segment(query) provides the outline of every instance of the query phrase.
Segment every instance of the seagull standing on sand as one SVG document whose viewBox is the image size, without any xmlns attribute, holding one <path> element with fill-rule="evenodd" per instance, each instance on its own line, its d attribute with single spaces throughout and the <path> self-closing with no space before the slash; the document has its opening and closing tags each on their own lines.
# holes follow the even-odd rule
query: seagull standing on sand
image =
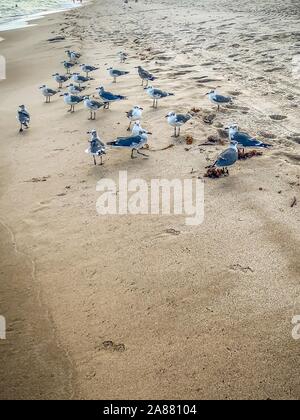
<svg viewBox="0 0 300 420">
<path fill-rule="evenodd" d="M 94 164 L 95 165 L 97 164 L 96 159 L 97 156 L 100 156 L 100 165 L 103 165 L 103 161 L 102 158 L 103 154 L 106 154 L 106 146 L 97 135 L 97 131 L 95 129 L 88 133 L 86 133 L 91 135 L 91 139 L 89 140 L 90 144 L 89 148 L 85 151 L 86 153 L 91 155 L 93 156 Z"/>
<path fill-rule="evenodd" d="M 71 84 L 67 86 L 69 93 L 74 94 L 72 95 L 77 95 L 81 93 L 85 88 L 86 87 L 82 87 L 72 84 Z"/>
<path fill-rule="evenodd" d="M 128 54 L 124 52 L 122 52 L 122 51 L 118 53 L 118 55 L 120 59 L 120 63 L 125 63 L 125 62 L 128 58 Z"/>
<path fill-rule="evenodd" d="M 141 125 L 140 121 L 136 121 L 134 124 L 132 131 L 132 136 L 136 136 L 140 134 L 141 131 L 145 131 L 144 130 Z"/>
<path fill-rule="evenodd" d="M 131 158 L 133 159 L 138 156 L 134 156 L 135 151 L 140 155 L 147 157 L 149 157 L 149 156 L 141 152 L 140 153 L 140 149 L 144 147 L 146 144 L 148 140 L 148 136 L 150 133 L 145 130 L 141 130 L 137 136 L 123 137 L 121 137 L 117 138 L 117 140 L 107 143 L 107 145 L 112 147 L 113 148 L 129 149 L 132 151 L 131 154 Z"/>
<path fill-rule="evenodd" d="M 140 120 L 142 117 L 143 108 L 142 108 L 138 106 L 134 106 L 133 109 L 126 113 L 128 118 L 130 121 L 129 126 L 127 130 L 128 131 L 132 130 L 131 129 L 131 125 L 133 121 L 134 122 Z"/>
<path fill-rule="evenodd" d="M 164 91 L 157 89 L 156 89 L 151 86 L 150 86 L 146 88 L 145 89 L 150 97 L 153 98 L 153 108 L 157 108 L 158 106 L 158 100 L 164 98 L 171 96 L 175 96 L 174 95 L 173 93 L 168 93 Z"/>
<path fill-rule="evenodd" d="M 83 101 L 83 97 L 74 95 L 72 95 L 69 93 L 63 93 L 64 101 L 67 105 L 70 105 L 70 109 L 67 111 L 73 113 L 75 112 L 75 105 L 76 105 Z"/>
<path fill-rule="evenodd" d="M 47 87 L 48 86 L 44 85 L 39 88 L 41 91 L 43 95 L 46 99 L 46 103 L 50 103 L 51 101 L 51 97 L 57 94 L 60 91 L 57 91 Z"/>
<path fill-rule="evenodd" d="M 238 158 L 238 153 L 237 144 L 239 144 L 235 141 L 231 141 L 230 146 L 230 147 L 221 153 L 215 162 L 212 166 L 213 167 L 217 167 L 224 168 L 228 171 L 228 167 L 233 165 L 237 162 Z"/>
<path fill-rule="evenodd" d="M 89 73 L 94 71 L 99 70 L 99 67 L 92 66 L 90 65 L 83 64 L 81 65 L 80 66 L 82 70 L 82 71 L 86 73 L 86 77 L 89 77 Z"/>
<path fill-rule="evenodd" d="M 66 50 L 65 52 L 67 53 L 69 60 L 75 64 L 77 64 L 78 59 L 81 57 L 81 54 L 77 53 L 74 51 Z"/>
<path fill-rule="evenodd" d="M 96 112 L 104 106 L 104 103 L 90 99 L 89 96 L 85 96 L 84 99 L 84 105 L 90 112 L 90 116 L 89 120 L 95 120 L 96 118 Z"/>
<path fill-rule="evenodd" d="M 62 64 L 63 64 L 65 69 L 67 70 L 67 74 L 70 74 L 70 69 L 75 66 L 75 63 L 70 62 L 66 61 L 63 61 Z"/>
<path fill-rule="evenodd" d="M 174 136 L 175 138 L 180 136 L 181 127 L 189 121 L 192 117 L 190 114 L 177 114 L 174 112 L 170 112 L 166 117 L 170 126 L 174 127 Z M 178 132 L 177 130 L 178 127 Z"/>
<path fill-rule="evenodd" d="M 30 119 L 30 115 L 28 111 L 26 109 L 25 105 L 20 105 L 18 109 L 18 113 L 17 118 L 19 120 L 20 124 L 20 128 L 19 132 L 23 132 L 23 125 L 27 130 L 29 127 Z"/>
<path fill-rule="evenodd" d="M 155 78 L 151 73 L 144 69 L 140 66 L 136 67 L 138 69 L 138 73 L 140 77 L 142 80 L 142 86 L 144 86 L 144 81 L 146 81 L 146 87 L 148 87 L 149 81 L 153 81 L 156 80 L 156 76 Z"/>
<path fill-rule="evenodd" d="M 61 75 L 58 73 L 56 73 L 52 75 L 55 81 L 58 83 L 60 89 L 61 88 L 63 87 L 63 83 L 67 82 L 70 79 L 70 75 Z"/>
<path fill-rule="evenodd" d="M 83 76 L 78 73 L 73 73 L 72 76 L 72 80 L 80 86 L 81 86 L 81 84 L 85 83 L 91 80 L 95 80 L 92 78 Z"/>
<path fill-rule="evenodd" d="M 225 128 L 230 131 L 229 132 L 229 140 L 231 141 L 235 141 L 239 144 L 237 145 L 243 146 L 243 148 L 253 147 L 254 148 L 269 148 L 273 146 L 270 144 L 263 143 L 263 142 L 252 137 L 246 133 L 240 132 L 237 124 L 233 124 L 228 127 Z"/>
<path fill-rule="evenodd" d="M 110 92 L 106 91 L 105 91 L 103 87 L 100 87 L 96 89 L 98 93 L 100 98 L 102 99 L 105 104 L 104 109 L 109 109 L 110 105 L 110 103 L 127 99 L 127 97 L 120 95 L 116 95 Z"/>
<path fill-rule="evenodd" d="M 213 90 L 209 92 L 205 95 L 208 95 L 210 101 L 214 104 L 218 106 L 218 111 L 220 110 L 220 106 L 223 105 L 227 104 L 232 103 L 232 99 L 230 96 L 226 96 L 220 95 L 214 90 Z"/>
<path fill-rule="evenodd" d="M 130 73 L 127 71 L 123 71 L 115 69 L 114 69 L 111 67 L 106 70 L 108 70 L 110 75 L 113 79 L 113 83 L 116 83 L 118 78 L 122 76 L 128 75 Z"/>
</svg>

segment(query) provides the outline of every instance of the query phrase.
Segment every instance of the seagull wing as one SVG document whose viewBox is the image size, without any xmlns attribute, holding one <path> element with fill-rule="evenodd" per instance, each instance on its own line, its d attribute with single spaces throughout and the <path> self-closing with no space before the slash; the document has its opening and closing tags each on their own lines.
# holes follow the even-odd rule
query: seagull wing
<svg viewBox="0 0 300 420">
<path fill-rule="evenodd" d="M 233 165 L 237 160 L 238 159 L 238 155 L 236 151 L 234 149 L 230 148 L 227 149 L 221 153 L 214 165 L 217 166 L 221 167 L 225 167 Z"/>
</svg>

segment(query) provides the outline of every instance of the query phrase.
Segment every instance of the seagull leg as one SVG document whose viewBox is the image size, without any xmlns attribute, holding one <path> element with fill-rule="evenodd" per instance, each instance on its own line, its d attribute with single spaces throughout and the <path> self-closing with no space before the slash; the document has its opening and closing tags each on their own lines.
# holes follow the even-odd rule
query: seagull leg
<svg viewBox="0 0 300 420">
<path fill-rule="evenodd" d="M 130 120 L 129 127 L 128 126 L 127 131 L 130 131 L 131 129 L 131 122 Z"/>
<path fill-rule="evenodd" d="M 131 159 L 135 159 L 137 157 L 135 156 L 134 155 L 134 151 L 137 149 L 132 149 L 131 158 Z"/>
<path fill-rule="evenodd" d="M 23 130 L 22 123 L 21 123 L 19 132 L 23 132 Z"/>
<path fill-rule="evenodd" d="M 178 138 L 180 136 L 181 128 L 182 127 L 179 127 L 178 132 Z"/>
<path fill-rule="evenodd" d="M 88 120 L 92 120 L 92 111 L 90 111 L 90 118 L 89 116 Z"/>
<path fill-rule="evenodd" d="M 104 165 L 103 164 L 103 157 L 104 156 L 100 155 L 100 166 Z"/>
<path fill-rule="evenodd" d="M 95 167 L 97 164 L 96 159 L 94 155 L 93 154 L 94 163 Z"/>
<path fill-rule="evenodd" d="M 116 83 L 117 81 L 115 76 L 114 79 L 113 83 Z"/>
<path fill-rule="evenodd" d="M 145 154 L 141 152 L 139 152 L 141 151 L 137 149 L 137 154 L 141 155 L 148 158 L 150 156 L 146 154 Z"/>
</svg>

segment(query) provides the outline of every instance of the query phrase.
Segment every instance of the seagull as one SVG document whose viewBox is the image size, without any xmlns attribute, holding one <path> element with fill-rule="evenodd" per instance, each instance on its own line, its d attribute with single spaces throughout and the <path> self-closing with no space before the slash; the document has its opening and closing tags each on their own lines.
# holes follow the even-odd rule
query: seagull
<svg viewBox="0 0 300 420">
<path fill-rule="evenodd" d="M 132 136 L 136 136 L 139 135 L 140 131 L 141 131 L 145 130 L 141 127 L 141 125 L 140 121 L 136 121 L 134 124 L 132 131 Z"/>
<path fill-rule="evenodd" d="M 218 106 L 218 111 L 220 110 L 220 106 L 226 104 L 232 103 L 232 98 L 228 96 L 225 96 L 217 94 L 216 90 L 213 90 L 209 92 L 205 95 L 208 95 L 210 101 Z"/>
<path fill-rule="evenodd" d="M 106 154 L 106 146 L 97 135 L 97 131 L 94 129 L 91 131 L 86 133 L 91 135 L 91 139 L 89 140 L 90 144 L 89 148 L 85 151 L 86 153 L 91 155 L 93 156 L 94 164 L 95 165 L 97 164 L 96 159 L 97 156 L 100 156 L 101 162 L 100 160 L 100 165 L 103 165 L 103 161 L 102 158 L 103 154 Z"/>
<path fill-rule="evenodd" d="M 138 135 L 134 136 L 126 137 L 120 137 L 118 138 L 114 141 L 107 143 L 107 145 L 113 147 L 111 148 L 116 148 L 129 149 L 133 152 L 131 152 L 131 158 L 133 159 L 137 156 L 134 156 L 134 151 L 135 151 L 140 155 L 147 157 L 149 157 L 149 156 L 139 151 L 147 143 L 148 139 L 148 135 L 152 134 L 151 133 L 146 131 L 147 130 L 140 130 Z"/>
<path fill-rule="evenodd" d="M 91 80 L 95 80 L 92 78 L 83 76 L 78 73 L 73 73 L 72 76 L 72 80 L 80 86 L 83 83 L 85 83 Z"/>
<path fill-rule="evenodd" d="M 237 144 L 239 144 L 235 141 L 231 141 L 230 146 L 230 147 L 221 153 L 215 162 L 212 166 L 213 167 L 218 167 L 225 168 L 227 171 L 228 166 L 232 166 L 233 165 L 237 162 L 238 158 L 238 153 Z"/>
<path fill-rule="evenodd" d="M 19 132 L 23 132 L 23 125 L 27 130 L 29 127 L 30 119 L 30 115 L 25 106 L 26 105 L 20 105 L 17 112 L 18 112 L 17 119 L 19 120 L 20 124 L 20 128 Z"/>
<path fill-rule="evenodd" d="M 244 148 L 250 147 L 259 148 L 269 148 L 273 145 L 264 143 L 252 137 L 246 133 L 240 132 L 237 124 L 233 124 L 228 127 L 225 128 L 230 131 L 229 132 L 229 140 L 231 141 L 235 141 Z"/>
<path fill-rule="evenodd" d="M 105 105 L 104 109 L 109 109 L 111 101 L 112 102 L 120 101 L 122 100 L 126 100 L 127 98 L 127 97 L 120 95 L 116 95 L 110 92 L 106 91 L 105 91 L 103 87 L 100 87 L 96 89 L 98 93 L 100 98 L 104 101 Z"/>
<path fill-rule="evenodd" d="M 125 63 L 125 62 L 128 58 L 128 54 L 124 52 L 122 52 L 122 51 L 118 53 L 118 55 L 120 58 L 120 63 Z"/>
<path fill-rule="evenodd" d="M 90 65 L 83 64 L 81 65 L 80 66 L 82 70 L 82 71 L 86 73 L 86 77 L 89 77 L 89 73 L 94 71 L 99 70 L 99 67 L 95 67 Z"/>
<path fill-rule="evenodd" d="M 81 56 L 81 54 L 77 53 L 74 51 L 67 50 L 64 52 L 66 52 L 71 62 L 76 63 L 77 63 L 77 61 Z"/>
<path fill-rule="evenodd" d="M 144 69 L 140 66 L 136 67 L 138 69 L 138 73 L 140 77 L 142 80 L 142 86 L 144 86 L 144 81 L 146 81 L 146 87 L 148 87 L 149 81 L 153 81 L 156 80 L 156 76 L 155 78 L 151 73 Z"/>
<path fill-rule="evenodd" d="M 90 116 L 89 120 L 95 120 L 96 118 L 96 112 L 104 106 L 104 103 L 103 103 L 93 100 L 90 99 L 89 96 L 85 96 L 84 99 L 84 106 L 88 109 L 90 110 Z"/>
<path fill-rule="evenodd" d="M 73 84 L 71 84 L 67 86 L 69 93 L 76 95 L 81 93 L 84 89 L 85 91 L 85 87 L 81 87 Z"/>
<path fill-rule="evenodd" d="M 157 108 L 158 106 L 158 100 L 164 98 L 171 96 L 175 96 L 174 95 L 173 93 L 168 93 L 158 89 L 156 89 L 151 86 L 147 87 L 145 89 L 150 97 L 153 98 L 153 108 Z"/>
<path fill-rule="evenodd" d="M 173 126 L 175 131 L 174 133 L 174 137 L 179 137 L 180 135 L 181 126 L 182 126 L 188 122 L 192 117 L 190 114 L 184 114 L 186 115 L 181 114 L 177 114 L 174 112 L 170 112 L 166 117 L 168 120 L 169 125 Z M 177 127 L 178 129 L 178 134 L 177 131 Z"/>
<path fill-rule="evenodd" d="M 130 121 L 129 126 L 127 130 L 128 131 L 130 131 L 132 122 L 134 122 L 140 120 L 142 117 L 143 108 L 142 108 L 138 106 L 134 106 L 133 109 L 126 113 L 128 118 Z"/>
<path fill-rule="evenodd" d="M 113 77 L 113 83 L 116 83 L 118 77 L 125 76 L 123 75 L 127 75 L 130 73 L 127 71 L 123 71 L 115 69 L 114 69 L 111 67 L 106 70 L 108 70 L 111 77 Z"/>
<path fill-rule="evenodd" d="M 40 89 L 43 95 L 46 99 L 46 103 L 50 103 L 51 101 L 51 97 L 57 94 L 59 91 L 54 90 L 49 88 L 45 85 L 43 85 L 38 89 Z"/>
<path fill-rule="evenodd" d="M 69 80 L 70 79 L 70 75 L 61 75 L 58 73 L 53 74 L 52 76 L 57 83 L 59 84 L 59 88 L 62 88 L 63 87 L 63 83 Z"/>
<path fill-rule="evenodd" d="M 75 63 L 68 61 L 70 62 L 66 61 L 63 61 L 62 64 L 63 64 L 65 69 L 67 70 L 67 74 L 70 74 L 70 69 L 75 66 Z"/>
<path fill-rule="evenodd" d="M 64 102 L 68 105 L 70 105 L 70 109 L 67 111 L 72 113 L 75 112 L 75 105 L 76 105 L 83 101 L 83 97 L 74 95 L 72 95 L 69 93 L 65 93 L 62 95 L 64 98 Z"/>
</svg>

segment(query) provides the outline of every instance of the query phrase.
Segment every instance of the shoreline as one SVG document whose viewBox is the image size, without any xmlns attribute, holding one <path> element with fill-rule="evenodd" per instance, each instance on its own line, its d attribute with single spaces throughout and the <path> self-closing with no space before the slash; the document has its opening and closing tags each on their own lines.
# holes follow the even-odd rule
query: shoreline
<svg viewBox="0 0 300 420">
<path fill-rule="evenodd" d="M 0 342 L 1 378 L 0 397 L 34 398 L 127 399 L 296 399 L 300 396 L 298 355 L 299 345 L 291 336 L 291 322 L 299 291 L 299 208 L 289 206 L 293 197 L 299 197 L 299 144 L 296 137 L 287 138 L 298 131 L 297 108 L 299 98 L 289 99 L 291 79 L 281 70 L 277 60 L 287 61 L 294 44 L 274 32 L 274 42 L 280 51 L 271 63 L 257 63 L 256 55 L 265 54 L 260 22 L 271 15 L 265 2 L 259 16 L 238 0 L 232 6 L 241 11 L 224 10 L 217 0 L 199 10 L 197 2 L 185 1 L 193 13 L 174 2 L 172 10 L 168 3 L 140 1 L 125 12 L 120 2 L 104 0 L 99 4 L 94 3 L 81 14 L 77 9 L 45 17 L 36 26 L 8 31 L 1 46 L 8 65 L 7 80 L 1 81 L 0 128 L 5 135 L 0 143 L 1 204 L 1 251 L 4 257 L 1 263 L 0 310 L 8 319 L 8 341 Z M 275 146 L 261 157 L 238 163 L 227 178 L 205 181 L 205 222 L 192 230 L 179 217 L 99 217 L 96 212 L 97 182 L 103 178 L 115 179 L 120 169 L 143 179 L 203 177 L 204 168 L 224 149 L 224 145 L 199 146 L 230 121 L 239 122 L 243 129 L 259 136 L 262 131 Z M 43 82 L 55 87 L 51 74 L 60 69 L 67 46 L 81 51 L 83 61 L 101 67 L 86 90 L 92 94 L 100 82 L 108 89 L 127 96 L 128 100 L 100 113 L 92 125 L 83 106 L 70 116 L 61 98 L 55 98 L 50 106 L 44 104 L 38 88 Z M 131 160 L 128 152 L 107 153 L 104 166 L 94 166 L 85 153 L 89 130 L 96 127 L 105 142 L 126 134 L 126 111 L 137 104 L 144 108 L 143 125 L 155 134 L 149 142 L 151 158 Z M 140 86 L 140 81 L 133 68 L 141 63 L 158 76 L 156 86 L 177 94 L 160 104 L 158 110 L 151 110 L 151 102 Z M 186 112 L 195 106 L 201 110 L 177 141 L 171 138 L 172 131 L 163 118 L 171 109 Z M 225 93 L 236 92 L 234 107 L 216 112 L 203 94 L 216 84 Z M 128 63 L 121 67 L 130 70 L 128 77 L 113 85 L 105 70 L 110 64 L 120 66 L 116 55 L 123 47 L 129 54 Z M 15 115 L 18 103 L 26 103 L 32 115 L 31 129 L 19 136 Z M 49 47 L 48 38 L 62 33 L 66 39 Z M 252 31 L 244 33 L 236 22 L 238 16 L 242 25 L 246 18 Z M 216 114 L 212 125 L 203 123 L 203 115 Z M 184 135 L 193 135 L 193 145 L 187 146 Z M 288 117 L 277 122 L 269 117 L 274 114 Z M 293 28 L 293 17 L 282 26 Z M 172 148 L 154 153 L 170 144 Z M 282 18 L 279 12 L 274 24 Z"/>
<path fill-rule="evenodd" d="M 59 13 L 65 13 L 74 10 L 82 8 L 80 7 L 85 7 L 90 4 L 92 0 L 84 0 L 82 4 L 78 4 L 76 3 L 67 8 L 63 7 L 60 9 L 47 10 L 29 14 L 29 15 L 18 16 L 7 18 L 7 21 L 0 22 L 0 32 L 4 33 L 8 31 L 32 27 L 39 24 L 33 22 L 39 21 L 46 18 L 50 15 L 55 15 Z"/>
</svg>

